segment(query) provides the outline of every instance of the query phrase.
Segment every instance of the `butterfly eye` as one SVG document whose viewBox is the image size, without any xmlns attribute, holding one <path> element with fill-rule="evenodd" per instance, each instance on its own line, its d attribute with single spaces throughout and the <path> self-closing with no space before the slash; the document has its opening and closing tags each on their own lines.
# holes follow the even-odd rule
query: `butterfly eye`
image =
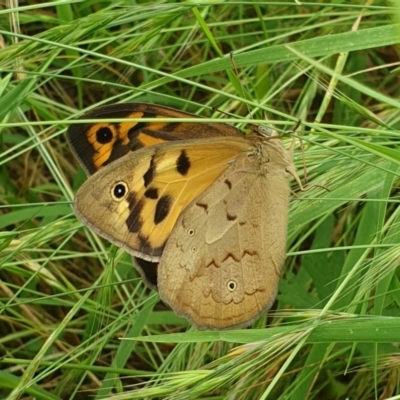
<svg viewBox="0 0 400 400">
<path fill-rule="evenodd" d="M 128 190 L 127 184 L 124 182 L 118 182 L 118 183 L 114 185 L 111 191 L 111 195 L 114 201 L 121 201 L 125 196 L 127 194 Z"/>
<path fill-rule="evenodd" d="M 230 280 L 229 282 L 228 280 L 227 287 L 228 291 L 232 292 L 236 290 L 237 286 L 237 285 L 236 281 L 232 280 Z"/>
<path fill-rule="evenodd" d="M 260 125 L 256 127 L 256 132 L 263 136 L 267 137 L 276 136 L 277 136 L 276 132 L 270 127 Z"/>
</svg>

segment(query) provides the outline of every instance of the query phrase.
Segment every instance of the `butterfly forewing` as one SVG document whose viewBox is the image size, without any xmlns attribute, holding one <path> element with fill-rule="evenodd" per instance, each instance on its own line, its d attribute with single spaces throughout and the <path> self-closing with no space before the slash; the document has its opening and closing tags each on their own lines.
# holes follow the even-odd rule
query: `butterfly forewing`
<svg viewBox="0 0 400 400">
<path fill-rule="evenodd" d="M 249 142 L 243 138 L 211 138 L 163 144 L 139 150 L 103 168 L 84 183 L 79 190 L 75 199 L 75 210 L 79 218 L 93 230 L 113 243 L 123 248 L 133 255 L 157 263 L 163 253 L 164 246 L 174 227 L 176 221 L 187 205 L 208 188 L 234 161 L 238 155 L 249 149 Z M 119 197 L 114 194 L 120 189 L 124 190 L 123 196 Z"/>
</svg>

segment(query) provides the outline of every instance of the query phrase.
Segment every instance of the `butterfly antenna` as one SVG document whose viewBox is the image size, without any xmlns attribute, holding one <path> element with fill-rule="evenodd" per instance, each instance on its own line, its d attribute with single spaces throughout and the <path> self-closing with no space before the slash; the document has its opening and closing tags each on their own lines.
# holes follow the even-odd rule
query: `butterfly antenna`
<svg viewBox="0 0 400 400">
<path fill-rule="evenodd" d="M 297 139 L 299 140 L 301 153 L 302 155 L 302 160 L 304 175 L 304 182 L 307 183 L 308 179 L 308 175 L 306 166 L 305 157 L 304 145 L 303 141 L 301 137 L 298 133 L 297 130 L 301 124 L 301 120 L 299 119 L 294 128 L 284 133 L 294 135 L 296 135 Z M 293 154 L 294 148 L 294 139 L 291 146 L 291 150 Z M 293 145 L 293 150 L 292 148 Z"/>
<path fill-rule="evenodd" d="M 306 183 L 308 179 L 308 174 L 306 166 L 305 157 L 304 144 L 302 138 L 299 136 L 298 135 L 299 140 L 302 157 L 302 161 L 304 174 L 304 182 Z"/>
<path fill-rule="evenodd" d="M 215 107 L 211 107 L 211 109 L 215 112 L 217 112 L 225 115 L 229 117 L 233 116 L 231 114 L 219 109 L 220 108 Z"/>
<path fill-rule="evenodd" d="M 293 154 L 294 151 L 295 141 L 297 138 L 299 141 L 302 154 L 302 159 L 304 175 L 304 182 L 307 183 L 308 176 L 307 175 L 307 170 L 305 160 L 304 144 L 301 138 L 297 133 L 297 130 L 301 123 L 300 119 L 292 130 L 285 132 L 288 134 L 297 134 L 292 140 L 289 151 L 290 154 Z M 295 170 L 290 170 L 289 168 L 288 172 L 293 176 L 302 192 L 308 191 L 312 188 L 316 187 L 321 188 L 329 192 L 331 192 L 329 188 L 323 185 L 316 184 L 308 185 L 307 187 L 303 187 L 300 179 L 297 174 Z"/>
</svg>

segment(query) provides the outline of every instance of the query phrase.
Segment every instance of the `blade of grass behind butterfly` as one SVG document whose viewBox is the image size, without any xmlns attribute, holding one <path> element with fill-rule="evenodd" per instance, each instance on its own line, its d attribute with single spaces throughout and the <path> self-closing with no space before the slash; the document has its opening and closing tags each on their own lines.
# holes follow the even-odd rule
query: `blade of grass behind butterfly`
<svg viewBox="0 0 400 400">
<path fill-rule="evenodd" d="M 329 214 L 342 205 L 347 203 L 351 199 L 356 199 L 363 195 L 366 191 L 370 191 L 381 184 L 383 178 L 391 166 L 391 163 L 381 163 L 381 168 L 374 168 L 363 171 L 359 168 L 365 160 L 358 159 L 356 155 L 350 155 L 349 160 L 354 160 L 351 164 L 349 163 L 334 170 L 328 168 L 324 173 L 324 179 L 328 182 L 338 182 L 343 179 L 342 183 L 337 187 L 331 187 L 330 193 L 324 193 L 321 188 L 311 196 L 316 199 L 309 202 L 293 202 L 291 206 L 292 211 L 289 218 L 289 225 L 288 244 L 292 242 L 301 229 L 310 222 Z M 349 168 L 354 170 L 351 182 L 347 180 Z"/>
<path fill-rule="evenodd" d="M 228 379 L 233 381 L 242 377 L 251 363 L 251 371 L 256 374 L 260 369 L 259 363 L 264 363 L 265 357 L 269 360 L 281 355 L 283 362 L 296 352 L 295 347 L 305 339 L 305 343 L 331 343 L 331 341 L 339 342 L 346 346 L 350 339 L 365 341 L 376 340 L 376 334 L 371 328 L 372 324 L 370 319 L 362 318 L 355 322 L 351 315 L 348 319 L 343 315 L 320 324 L 313 329 L 303 329 L 290 331 L 284 336 L 277 335 L 277 328 L 254 330 L 246 330 L 246 338 L 252 336 L 252 343 L 238 347 L 232 352 L 216 362 L 204 367 L 204 374 L 193 374 L 193 371 L 187 371 L 171 376 L 171 381 L 163 382 L 158 386 L 160 398 L 170 393 L 171 387 L 179 387 L 180 398 L 184 398 L 184 394 L 203 386 L 217 378 L 221 384 Z M 188 331 L 186 334 L 173 334 L 139 338 L 139 340 L 159 340 L 166 343 L 187 341 L 197 343 L 206 337 L 218 332 L 196 332 L 191 335 Z M 380 318 L 374 321 L 375 326 L 379 323 L 383 334 L 380 339 L 384 342 L 390 341 L 396 337 L 400 319 L 386 318 Z M 141 394 L 145 398 L 152 392 L 145 389 L 135 393 L 138 399 Z M 228 336 L 239 333 L 239 331 L 223 332 Z M 276 334 L 270 339 L 271 329 Z M 276 368 L 280 368 L 281 363 L 277 362 Z M 270 379 L 277 375 L 275 367 L 275 374 Z"/>
<path fill-rule="evenodd" d="M 153 312 L 153 307 L 158 301 L 158 297 L 154 292 L 150 299 L 146 300 L 145 305 L 139 313 L 134 318 L 134 323 L 130 324 L 130 328 L 123 336 L 123 340 L 120 341 L 118 347 L 114 356 L 112 365 L 110 367 L 111 372 L 107 373 L 102 382 L 102 384 L 96 395 L 95 399 L 103 399 L 110 395 L 110 393 L 114 388 L 117 389 L 118 380 L 120 376 L 120 372 L 112 372 L 112 369 L 116 369 L 120 370 L 125 367 L 128 360 L 134 352 L 135 348 L 137 345 L 137 341 L 132 339 L 136 337 L 141 337 L 140 335 L 146 336 L 143 332 L 148 322 L 150 316 Z"/>
<path fill-rule="evenodd" d="M 141 70 L 152 72 L 163 76 L 164 77 L 147 84 L 143 85 L 140 89 L 140 94 L 145 90 L 151 90 L 157 87 L 170 81 L 177 80 L 191 85 L 201 89 L 215 93 L 218 93 L 219 91 L 208 86 L 188 79 L 179 77 L 179 75 L 166 73 L 149 67 L 119 59 L 103 54 L 102 58 L 110 62 L 112 61 L 124 65 Z M 44 44 L 56 46 L 66 50 L 71 49 L 75 50 L 75 47 L 55 42 L 51 42 L 44 39 L 39 40 Z M 87 56 L 91 56 L 95 57 L 99 55 L 92 51 L 84 49 L 78 49 Z M 237 96 L 231 95 L 229 96 L 237 100 L 249 103 L 249 101 Z M 137 97 L 137 92 L 126 99 L 126 101 L 130 100 Z M 29 37 L 25 35 L 16 35 L 22 38 L 28 39 Z M 2 32 L 0 29 L 0 34 Z"/>
<path fill-rule="evenodd" d="M 340 294 L 338 301 L 334 306 L 336 308 L 341 305 L 345 307 L 346 311 L 355 312 L 360 315 L 374 313 L 370 308 L 371 301 L 375 298 L 380 304 L 386 303 L 386 312 L 390 312 L 391 302 L 387 295 L 390 281 L 399 257 L 398 251 L 393 252 L 394 248 L 379 248 L 381 241 L 379 237 L 381 233 L 388 232 L 388 227 L 393 226 L 390 220 L 384 225 L 386 201 L 377 204 L 369 203 L 365 206 L 361 216 L 365 224 L 360 224 L 357 234 L 355 244 L 359 243 L 359 240 L 365 240 L 365 243 L 377 243 L 378 245 L 373 254 L 369 255 L 373 262 L 367 260 L 368 248 L 361 257 L 357 257 L 358 249 L 351 250 L 346 260 L 342 273 L 344 280 L 330 300 L 332 300 Z M 362 355 L 374 369 L 376 375 L 379 358 L 395 353 L 397 348 L 391 343 L 379 343 L 371 339 L 373 345 L 364 343 L 354 342 L 348 357 L 347 369 L 351 366 L 356 350 Z M 393 182 L 393 176 L 386 175 L 385 186 L 379 192 L 378 197 L 382 192 L 383 200 L 389 196 Z M 395 236 L 384 242 L 397 243 L 396 235 L 398 223 L 394 222 L 396 226 L 393 232 Z M 374 329 L 378 333 L 380 325 L 378 323 Z M 386 263 L 382 262 L 384 257 L 389 259 Z M 393 217 L 398 219 L 399 212 Z M 376 291 L 380 286 L 381 292 Z M 377 312 L 381 311 L 378 306 Z"/>
<path fill-rule="evenodd" d="M 83 83 L 81 78 L 83 77 L 83 67 L 78 65 L 70 69 L 73 75 L 73 76 L 77 78 L 75 81 L 77 90 L 77 96 L 79 104 L 79 108 L 83 108 Z M 68 22 L 70 23 L 74 21 L 74 14 L 72 9 L 71 4 L 66 3 L 62 4 L 57 4 L 55 8 L 57 12 L 58 17 L 64 22 Z M 72 59 L 79 59 L 79 52 L 71 50 L 66 50 L 66 55 Z"/>
<path fill-rule="evenodd" d="M 25 390 L 25 394 L 30 396 L 30 398 L 38 400 L 60 400 L 59 396 L 51 394 L 48 390 L 43 389 L 39 384 L 34 384 Z M 16 387 L 20 379 L 20 378 L 10 373 L 4 371 L 0 371 L 0 378 L 2 389 L 12 390 Z"/>
<path fill-rule="evenodd" d="M 362 93 L 367 96 L 375 99 L 379 102 L 385 103 L 397 108 L 400 108 L 400 102 L 390 97 L 384 95 L 377 91 L 372 89 L 367 86 L 362 84 L 351 78 L 348 78 L 339 74 L 335 71 L 329 68 L 296 50 L 293 46 L 287 45 L 286 47 L 300 58 L 306 61 L 315 67 L 319 69 L 325 73 L 335 78 L 335 82 L 339 81 L 352 87 L 356 90 Z M 368 110 L 356 104 L 348 103 L 358 112 L 359 112 L 367 118 L 382 126 L 388 127 L 387 125 Z"/>
<path fill-rule="evenodd" d="M 364 251 L 363 257 L 358 256 L 354 259 L 355 265 L 350 268 L 346 271 L 344 271 L 344 278 L 333 295 L 332 295 L 322 311 L 324 314 L 338 299 L 338 297 L 353 277 L 363 266 L 360 261 L 368 255 Z M 383 212 L 380 213 L 381 215 L 380 221 L 372 222 L 372 215 L 377 216 L 375 215 L 380 214 L 373 210 L 370 217 L 366 212 L 362 216 L 366 218 L 364 222 L 368 225 L 368 228 L 373 228 L 373 231 L 366 235 L 366 243 L 376 244 L 377 232 L 386 231 L 387 227 L 383 226 Z M 383 193 L 383 198 L 378 200 L 386 201 L 393 182 L 393 175 L 389 176 L 381 171 L 383 174 L 381 182 L 387 181 L 385 189 L 381 189 L 379 193 Z M 346 311 L 355 312 L 358 304 L 351 304 L 350 300 L 348 300 L 343 302 L 346 306 Z M 360 226 L 359 234 L 364 235 L 367 231 L 367 229 L 362 229 Z M 366 209 L 376 206 L 372 203 L 368 203 Z M 363 285 L 357 285 L 352 288 L 357 290 Z M 390 219 L 385 225 L 391 225 Z M 348 257 L 346 261 L 350 261 Z M 371 174 L 367 175 L 371 177 Z"/>
<path fill-rule="evenodd" d="M 342 73 L 346 64 L 348 58 L 349 52 L 340 52 L 336 61 L 335 70 L 334 68 L 335 75 L 332 76 L 322 101 L 315 119 L 316 122 L 320 122 L 325 114 L 331 99 L 332 95 L 335 91 L 338 82 L 338 78 Z M 360 14 L 356 20 L 352 28 L 352 31 L 356 31 L 359 27 L 360 19 L 365 10 L 362 10 Z"/>
<path fill-rule="evenodd" d="M 115 338 L 118 333 L 124 332 L 130 327 L 131 334 L 139 335 L 143 329 L 146 323 L 154 305 L 158 300 L 155 294 L 143 301 L 143 304 L 136 303 L 134 307 L 127 303 L 126 308 L 131 313 L 140 310 L 139 312 L 135 313 L 133 318 L 128 318 L 124 309 L 118 314 L 109 309 L 111 305 L 107 298 L 111 291 L 110 286 L 115 279 L 114 269 L 113 265 L 114 261 L 111 257 L 110 262 L 98 282 L 102 284 L 94 286 L 100 297 L 100 302 L 102 306 L 99 308 L 95 302 L 89 302 L 88 304 L 94 303 L 85 331 L 85 335 L 81 343 L 59 358 L 55 364 L 51 365 L 40 373 L 37 379 L 43 378 L 54 369 L 61 368 L 72 359 L 76 362 L 79 361 L 79 365 L 85 365 L 85 368 L 70 368 L 68 373 L 63 374 L 57 388 L 64 388 L 68 391 L 70 386 L 75 386 L 77 391 L 82 384 L 98 359 L 102 350 L 108 346 Z M 125 364 L 127 359 L 131 354 L 130 349 L 135 346 L 135 342 L 121 343 L 115 357 L 115 363 L 110 367 L 106 368 L 106 372 L 115 378 L 124 371 Z M 135 291 L 128 292 L 128 297 L 131 301 L 135 295 Z M 118 380 L 106 381 L 106 386 L 116 384 Z M 124 254 L 121 250 L 117 254 Z M 110 323 L 105 322 L 105 319 L 110 321 Z M 126 256 L 130 263 L 130 257 Z M 136 375 L 142 373 L 136 371 Z M 130 375 L 128 371 L 126 374 Z"/>
<path fill-rule="evenodd" d="M 340 51 L 352 51 L 371 47 L 371 37 L 366 30 L 363 30 L 354 36 L 355 32 L 326 36 L 328 37 L 309 39 L 291 44 L 289 50 L 286 45 L 271 46 L 266 53 L 265 49 L 246 52 L 245 54 L 239 54 L 235 55 L 235 61 L 238 66 L 258 65 L 260 63 L 269 63 L 283 60 L 294 60 L 292 49 L 301 49 L 302 58 L 308 60 L 304 54 L 329 55 L 338 51 L 337 43 L 341 44 Z M 196 70 L 202 74 L 214 72 L 222 69 L 229 70 L 226 57 L 218 60 L 212 60 L 201 64 L 201 66 L 190 67 L 177 73 L 176 76 L 184 76 L 197 75 Z M 375 35 L 374 39 L 379 38 L 381 42 L 375 45 L 382 45 L 387 40 L 392 43 L 398 32 L 392 25 L 386 29 L 370 32 L 369 33 Z M 352 104 L 352 106 L 361 113 L 369 113 L 364 109 L 357 109 L 358 104 Z M 213 68 L 208 70 L 207 65 L 214 65 L 221 64 L 222 68 Z M 237 93 L 241 93 L 240 86 L 238 83 L 234 85 L 237 89 Z M 249 104 L 249 100 L 243 99 L 243 102 Z M 369 120 L 375 117 L 369 114 Z M 332 38 L 336 36 L 336 40 Z"/>
<path fill-rule="evenodd" d="M 65 392 L 69 392 L 71 387 L 75 387 L 75 395 L 77 390 L 87 378 L 91 366 L 93 366 L 98 359 L 102 350 L 109 344 L 111 337 L 106 321 L 110 318 L 110 308 L 109 310 L 111 296 L 113 271 L 112 258 L 102 273 L 100 283 L 95 289 L 97 299 L 92 302 L 89 299 L 88 304 L 93 303 L 93 308 L 89 314 L 85 327 L 81 343 L 70 350 L 68 354 L 58 359 L 54 366 L 50 366 L 47 370 L 42 371 L 42 376 L 46 376 L 46 373 L 51 373 L 53 368 L 56 369 L 61 367 L 65 362 L 67 363 L 71 360 L 80 365 L 84 365 L 90 368 L 74 368 L 65 370 L 58 383 L 58 393 L 63 397 Z M 88 308 L 87 304 L 84 308 Z"/>
<path fill-rule="evenodd" d="M 55 327 L 54 331 L 50 334 L 35 356 L 25 370 L 17 386 L 16 386 L 8 397 L 9 400 L 17 400 L 25 392 L 26 388 L 31 386 L 34 383 L 40 380 L 40 375 L 35 377 L 34 376 L 39 368 L 41 368 L 41 364 L 43 360 L 47 355 L 54 343 L 60 336 L 72 319 L 80 310 L 91 294 L 99 281 L 98 279 L 97 281 L 92 287 L 92 289 L 87 290 L 83 295 L 72 307 L 68 313 L 59 325 Z"/>
<path fill-rule="evenodd" d="M 399 240 L 398 224 L 400 216 L 398 207 L 386 222 L 387 206 L 392 189 L 394 181 L 394 176 L 387 174 L 384 185 L 378 195 L 387 200 L 386 202 L 380 202 L 376 205 L 371 203 L 366 206 L 374 207 L 373 211 L 369 217 L 363 211 L 363 216 L 369 219 L 368 223 L 374 227 L 374 231 L 368 236 L 368 240 L 374 239 L 377 244 L 393 244 L 393 248 L 376 248 L 371 256 L 371 262 L 366 263 L 363 269 L 362 277 L 353 285 L 354 299 L 350 302 L 343 298 L 339 300 L 346 305 L 346 309 L 354 312 L 358 309 L 358 314 L 365 314 L 368 312 L 376 315 L 380 315 L 391 312 L 393 299 L 390 298 L 389 286 L 398 265 L 399 251 L 396 245 Z M 376 343 L 373 347 L 361 344 L 353 345 L 353 353 L 357 350 L 367 359 L 374 360 L 373 367 L 376 368 L 378 361 L 378 352 L 380 357 L 384 355 L 388 356 L 396 351 L 395 345 L 389 343 L 384 345 Z M 371 300 L 374 300 L 375 306 L 373 309 L 369 310 Z"/>
<path fill-rule="evenodd" d="M 353 314 L 341 313 L 334 313 L 326 316 L 318 322 L 310 335 L 307 339 L 307 343 L 314 344 L 336 342 L 340 343 L 377 341 L 377 343 L 389 343 L 398 341 L 398 332 L 400 328 L 400 318 L 387 316 L 373 316 L 357 317 Z M 190 331 L 182 333 L 172 333 L 135 337 L 135 340 L 147 342 L 170 343 L 184 343 L 215 342 L 222 341 L 245 344 L 272 340 L 283 335 L 287 335 L 291 333 L 304 331 L 309 325 L 310 320 L 314 321 L 319 314 L 319 310 L 310 310 L 309 312 L 299 316 L 298 322 L 291 325 L 269 327 L 264 329 L 216 331 Z M 376 337 L 375 328 L 378 323 L 381 328 L 379 337 Z"/>
<path fill-rule="evenodd" d="M 398 159 L 398 152 L 392 150 L 382 146 L 380 146 L 366 142 L 351 138 L 346 137 L 344 139 L 346 142 L 358 145 L 359 148 L 368 148 L 368 150 L 373 150 L 369 152 L 379 155 L 380 157 L 389 159 L 393 161 L 393 159 L 399 160 Z M 388 169 L 390 170 L 391 169 L 388 165 Z"/>
<path fill-rule="evenodd" d="M 205 35 L 209 41 L 213 49 L 214 49 L 221 59 L 223 59 L 224 55 L 221 51 L 211 32 L 199 11 L 196 6 L 192 10 L 197 20 Z M 231 83 L 235 89 L 236 93 L 243 96 L 248 99 L 250 98 L 249 94 L 245 92 L 245 90 L 241 84 L 238 77 L 237 73 L 235 74 L 232 70 L 227 68 L 226 71 L 228 75 L 229 79 Z M 235 64 L 233 65 L 234 68 L 236 72 Z"/>
<path fill-rule="evenodd" d="M 400 42 L 400 24 L 391 24 L 377 27 L 364 29 L 360 31 L 326 35 L 324 36 L 290 43 L 290 44 L 275 45 L 268 47 L 268 51 L 264 48 L 256 50 L 252 50 L 235 56 L 236 64 L 238 68 L 253 66 L 263 63 L 273 63 L 285 61 L 294 61 L 300 58 L 304 59 L 312 57 L 321 57 L 345 51 L 345 52 L 370 49 L 387 45 L 393 45 Z M 230 62 L 226 56 L 222 59 L 214 59 L 195 66 L 184 69 L 174 75 L 181 77 L 187 77 L 201 75 L 229 69 Z"/>
<path fill-rule="evenodd" d="M 354 244 L 355 245 L 365 244 L 367 246 L 364 250 L 355 248 L 350 250 L 346 258 L 345 264 L 338 262 L 336 268 L 343 264 L 342 271 L 335 271 L 344 277 L 351 273 L 353 277 L 348 283 L 346 287 L 342 287 L 342 294 L 338 293 L 329 295 L 329 293 L 327 298 L 340 294 L 340 298 L 339 303 L 334 305 L 334 310 L 346 305 L 346 312 L 355 312 L 360 305 L 365 307 L 369 300 L 363 301 L 362 299 L 368 292 L 368 288 L 373 289 L 371 286 L 372 282 L 367 278 L 368 274 L 374 273 L 371 265 L 367 268 L 367 264 L 359 263 L 359 259 L 364 259 L 370 251 L 367 244 L 380 243 L 375 241 L 376 233 L 381 230 L 383 222 L 379 225 L 373 223 L 377 215 L 377 207 L 386 207 L 384 201 L 377 204 L 369 201 L 364 208 Z M 309 387 L 317 376 L 309 375 L 312 371 L 308 368 L 308 373 L 301 373 L 302 383 L 296 388 L 297 398 L 305 398 L 301 396 L 310 389 Z M 330 352 L 334 348 L 327 349 L 320 345 L 315 345 L 313 350 L 307 359 L 306 364 L 311 366 L 315 361 L 315 358 L 319 353 L 322 366 L 322 360 L 329 356 Z M 333 258 L 331 256 L 327 257 L 327 262 L 323 262 L 319 254 L 312 265 L 319 269 L 323 265 L 324 269 L 336 267 L 328 262 Z M 306 260 L 305 257 L 310 258 L 315 258 L 312 254 L 303 256 L 303 264 Z M 388 349 L 387 353 L 393 352 L 393 346 L 384 346 Z M 388 192 L 383 196 L 383 200 L 387 199 Z M 317 374 L 320 372 L 317 368 L 313 373 Z M 351 363 L 353 356 L 351 355 L 348 362 Z M 363 352 L 366 357 L 372 356 Z M 353 344 L 354 351 L 358 347 Z M 331 238 L 331 233 L 329 232 L 329 241 Z M 366 310 L 362 311 L 358 312 L 364 314 Z M 335 280 L 331 282 L 336 286 Z M 375 251 L 380 251 L 378 247 Z M 386 248 L 381 251 L 387 251 Z M 357 300 L 357 291 L 359 294 Z M 317 281 L 313 282 L 317 285 Z"/>
<path fill-rule="evenodd" d="M 392 25 L 363 30 L 361 34 L 356 36 L 342 36 L 349 33 L 343 34 L 331 35 L 326 37 L 316 38 L 292 44 L 292 48 L 299 48 L 302 54 L 309 54 L 313 56 L 318 56 L 334 53 L 338 48 L 337 44 L 342 39 L 340 51 L 348 51 L 369 48 L 373 45 L 380 46 L 391 44 L 395 41 L 399 34 L 398 30 Z M 282 45 L 277 46 L 271 46 L 267 52 L 263 49 L 250 52 L 236 57 L 238 66 L 255 65 L 265 62 L 272 62 L 293 59 L 293 53 Z M 175 74 L 173 79 L 204 74 L 229 69 L 229 61 L 225 58 L 203 63 L 199 66 L 187 68 Z M 61 41 L 51 43 L 63 48 L 77 50 L 84 54 L 94 53 L 81 48 L 80 49 L 69 46 L 63 45 Z M 150 84 L 158 86 L 170 80 L 169 78 L 160 78 L 160 80 L 154 81 Z M 141 69 L 144 65 L 131 65 L 134 67 Z M 208 66 L 210 63 L 216 67 L 210 69 Z M 126 63 L 122 60 L 115 60 L 120 63 Z M 142 87 L 148 89 L 148 84 Z M 277 55 L 275 49 L 279 50 Z M 9 33 L 1 31 L 4 34 Z M 106 57 L 111 59 L 114 57 Z"/>
<path fill-rule="evenodd" d="M 261 62 L 272 62 L 273 58 L 271 55 L 273 55 L 272 46 L 268 52 L 263 51 L 262 55 L 264 59 L 266 59 Z M 151 87 L 158 86 L 170 80 L 167 76 L 168 74 L 163 73 L 165 77 L 151 83 Z M 171 79 L 179 79 L 180 76 L 190 76 L 194 74 L 188 74 L 190 68 L 189 68 L 171 76 Z M 256 63 L 258 58 L 248 52 L 245 56 L 246 61 L 251 61 Z M 202 63 L 200 67 L 195 67 L 198 69 L 198 73 L 201 75 L 208 72 L 203 68 L 208 63 Z M 122 60 L 117 59 L 117 62 L 129 65 L 141 69 L 145 67 L 135 64 L 131 63 L 127 63 Z M 223 65 L 228 62 L 225 58 L 213 61 L 217 61 L 218 65 Z M 67 49 L 73 47 L 60 44 L 62 43 L 57 43 L 58 46 Z M 81 52 L 88 54 L 92 55 L 93 53 L 92 51 L 88 51 L 83 49 L 80 49 Z M 216 68 L 218 69 L 213 68 L 212 72 L 218 70 L 225 69 L 229 69 L 228 64 L 223 68 Z M 327 42 L 324 42 L 324 46 L 321 48 L 325 50 L 323 51 L 320 52 L 326 53 L 327 47 Z M 103 54 L 103 58 L 112 59 L 114 57 L 105 56 Z M 206 86 L 191 82 L 197 86 L 201 87 Z M 141 87 L 143 88 L 149 88 L 147 84 Z M 283 46 L 275 46 L 282 49 L 285 47 Z M 243 100 L 243 102 L 248 103 L 248 100 Z M 238 55 L 237 59 L 243 58 Z M 162 73 L 159 70 L 158 73 Z M 287 48 L 285 51 L 288 52 Z M 209 90 L 211 88 L 206 88 Z M 330 50 L 333 51 L 333 48 Z"/>
<path fill-rule="evenodd" d="M 396 279 L 395 272 L 399 258 L 396 244 L 400 243 L 400 233 L 398 229 L 400 216 L 397 212 L 398 208 L 394 213 L 396 215 L 395 219 L 391 216 L 391 220 L 387 230 L 379 231 L 379 242 L 386 243 L 391 243 L 395 246 L 391 254 L 383 249 L 376 249 L 376 256 L 373 260 L 373 264 L 370 271 L 374 271 L 379 280 L 376 286 L 376 297 L 374 307 L 374 313 L 382 316 L 391 281 Z M 387 194 L 389 198 L 394 182 L 394 177 L 388 175 L 386 179 L 385 185 L 387 188 Z M 383 219 L 387 211 L 387 205 L 382 204 L 380 207 L 379 212 Z M 383 276 L 381 276 L 381 271 L 383 272 Z M 400 173 L 400 168 L 397 169 Z M 383 236 L 383 231 L 386 234 Z M 384 266 L 386 266 L 391 266 L 388 268 Z M 385 277 L 384 274 L 388 274 Z"/>
<path fill-rule="evenodd" d="M 107 347 L 114 336 L 112 329 L 116 325 L 112 324 L 110 330 L 108 323 L 111 314 L 110 309 L 112 294 L 114 289 L 113 285 L 115 277 L 114 270 L 114 260 L 116 252 L 114 247 L 110 253 L 108 260 L 102 275 L 102 284 L 97 288 L 94 303 L 95 303 L 96 311 L 89 314 L 82 339 L 82 343 L 69 353 L 69 358 L 78 360 L 81 365 L 93 366 L 100 355 L 102 350 Z M 75 386 L 77 388 L 81 386 L 87 377 L 89 370 L 85 369 L 70 370 L 62 376 L 59 387 L 67 388 Z M 84 352 L 79 354 L 83 348 Z M 74 381 L 77 384 L 73 385 Z"/>
<path fill-rule="evenodd" d="M 366 206 L 374 207 L 367 219 L 367 224 L 373 227 L 373 231 L 368 236 L 369 241 L 373 240 L 374 243 L 388 245 L 393 243 L 393 248 L 389 247 L 377 247 L 371 257 L 371 262 L 367 264 L 363 274 L 362 281 L 357 282 L 355 288 L 357 291 L 354 295 L 353 305 L 347 299 L 340 299 L 342 305 L 346 305 L 346 311 L 355 313 L 361 302 L 361 313 L 365 313 L 372 293 L 375 298 L 375 306 L 374 313 L 381 315 L 384 308 L 385 300 L 390 281 L 396 268 L 398 263 L 399 251 L 396 249 L 400 234 L 398 227 L 400 216 L 399 208 L 397 206 L 389 215 L 387 209 L 390 202 L 390 197 L 396 178 L 396 174 L 386 174 L 382 187 L 376 195 L 377 200 L 383 200 L 376 203 L 370 203 Z M 393 165 L 395 172 L 400 170 L 400 165 Z M 380 286 L 381 291 L 377 292 L 375 286 Z"/>
<path fill-rule="evenodd" d="M 377 28 L 365 29 L 359 32 L 350 32 L 310 39 L 293 43 L 289 45 L 279 45 L 269 47 L 267 52 L 263 49 L 246 52 L 245 54 L 239 54 L 235 55 L 235 61 L 238 67 L 259 65 L 261 63 L 271 63 L 283 60 L 287 61 L 294 60 L 298 57 L 315 66 L 320 65 L 305 55 L 320 56 L 330 55 L 333 53 L 345 51 L 364 50 L 371 47 L 384 45 L 384 43 L 392 44 L 400 41 L 399 37 L 400 33 L 396 26 L 390 25 Z M 177 76 L 186 77 L 194 75 L 211 73 L 225 69 L 229 70 L 228 60 L 225 56 L 223 59 L 213 60 L 202 63 L 200 66 L 190 67 L 175 74 Z M 374 115 L 369 115 L 367 110 L 361 108 L 355 103 L 350 105 L 359 112 L 366 114 L 369 119 L 376 119 Z M 243 103 L 250 104 L 249 100 L 243 99 Z M 378 95 L 378 99 L 386 96 Z M 356 83 L 358 83 L 348 78 L 344 78 Z M 240 85 L 234 84 L 240 90 Z M 399 104 L 393 100 L 392 103 Z M 376 122 L 382 124 L 378 119 Z M 241 94 L 241 90 L 236 91 Z M 320 68 L 325 71 L 323 66 Z M 278 114 L 275 109 L 274 113 Z"/>
</svg>

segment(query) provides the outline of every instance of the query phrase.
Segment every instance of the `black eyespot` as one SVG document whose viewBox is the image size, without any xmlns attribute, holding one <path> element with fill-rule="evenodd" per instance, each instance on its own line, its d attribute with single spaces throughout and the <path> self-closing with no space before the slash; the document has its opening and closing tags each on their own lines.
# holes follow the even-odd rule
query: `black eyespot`
<svg viewBox="0 0 400 400">
<path fill-rule="evenodd" d="M 227 282 L 227 287 L 228 291 L 232 292 L 236 290 L 237 286 L 237 282 L 233 280 L 231 280 Z"/>
<path fill-rule="evenodd" d="M 193 228 L 189 228 L 187 232 L 188 236 L 193 237 L 195 233 L 195 230 Z"/>
<path fill-rule="evenodd" d="M 115 201 L 119 201 L 123 199 L 126 195 L 128 191 L 127 188 L 127 184 L 124 182 L 119 182 L 113 186 L 111 193 L 112 197 Z"/>
<path fill-rule="evenodd" d="M 113 138 L 113 135 L 111 130 L 107 127 L 101 127 L 96 133 L 96 139 L 98 143 L 102 144 L 106 144 L 111 142 Z"/>
</svg>

